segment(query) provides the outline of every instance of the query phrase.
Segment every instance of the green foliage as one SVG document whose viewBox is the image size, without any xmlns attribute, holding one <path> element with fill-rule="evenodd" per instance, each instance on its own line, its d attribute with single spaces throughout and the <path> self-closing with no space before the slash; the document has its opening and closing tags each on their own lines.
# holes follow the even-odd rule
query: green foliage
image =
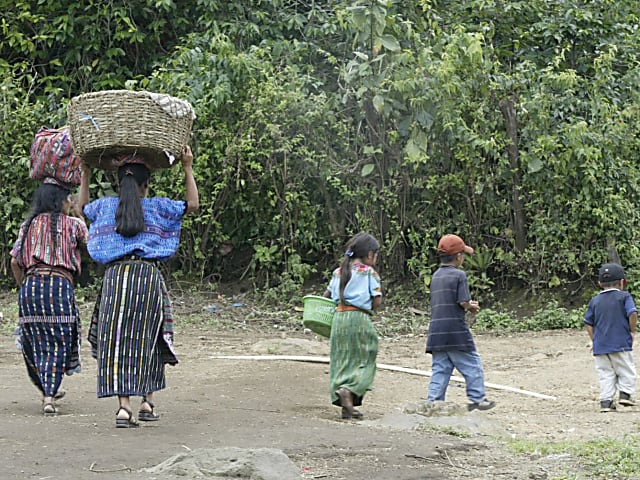
<svg viewBox="0 0 640 480">
<path fill-rule="evenodd" d="M 482 309 L 476 316 L 475 322 L 473 324 L 473 329 L 480 332 L 492 331 L 493 332 L 521 332 L 526 331 L 526 327 L 524 323 L 515 318 L 514 315 L 508 312 L 499 312 L 492 309 Z"/>
<path fill-rule="evenodd" d="M 241 53 L 225 36 L 217 35 L 208 40 L 201 36 L 191 36 L 187 48 L 179 49 L 171 69 L 157 71 L 146 87 L 153 89 L 166 88 L 194 102 L 198 116 L 208 120 L 195 126 L 198 148 L 195 172 L 199 183 L 204 182 L 211 195 L 202 197 L 199 217 L 192 225 L 201 240 L 199 250 L 203 252 L 224 241 L 231 241 L 235 246 L 249 245 L 255 253 L 250 268 L 254 275 L 260 274 L 263 284 L 272 286 L 283 272 L 295 279 L 303 278 L 297 265 L 305 264 L 302 253 L 322 250 L 336 225 L 319 222 L 324 206 L 335 201 L 324 183 L 331 162 L 337 162 L 336 153 L 326 151 L 325 145 L 340 137 L 340 124 L 332 124 L 333 114 L 326 95 L 319 91 L 311 72 L 300 71 L 293 60 L 308 54 L 308 46 L 286 41 Z M 213 268 L 208 262 L 216 258 L 205 254 L 203 258 L 206 270 Z M 276 65 L 274 55 L 289 62 Z M 316 267 L 307 264 L 309 272 Z M 208 88 L 214 82 L 218 88 Z"/>
<path fill-rule="evenodd" d="M 534 330 L 540 330 L 563 329 L 567 328 L 572 329 L 576 329 L 583 328 L 584 324 L 583 325 L 584 310 L 580 309 L 569 310 L 560 306 L 557 301 L 551 301 L 545 305 L 542 309 L 536 311 L 532 314 L 530 322 Z"/>
<path fill-rule="evenodd" d="M 35 184 L 28 179 L 28 168 L 29 148 L 39 125 L 46 124 L 44 116 L 30 105 L 32 98 L 29 91 L 24 89 L 10 78 L 3 76 L 0 82 L 0 98 L 2 99 L 0 117 L 3 127 L 0 131 L 0 160 L 2 167 L 0 171 L 0 199 L 3 206 L 0 214 L 2 218 L 4 227 L 0 233 L 2 244 L 6 251 L 11 248 L 17 237 L 17 232 L 30 206 L 30 199 Z M 0 273 L 5 279 L 4 284 L 12 284 L 13 280 L 10 272 L 8 259 L 4 258 L 0 262 Z M 43 106 L 38 103 L 39 108 Z"/>
<path fill-rule="evenodd" d="M 619 257 L 631 275 L 640 270 L 639 224 L 640 183 L 634 161 L 640 151 L 640 55 L 637 5 L 630 0 L 593 2 L 528 0 L 414 1 L 286 1 L 148 0 L 89 2 L 16 2 L 0 11 L 0 64 L 3 131 L 0 135 L 4 244 L 8 249 L 26 212 L 33 185 L 25 180 L 30 142 L 37 127 L 63 125 L 68 98 L 86 91 L 113 88 L 131 88 L 165 92 L 191 101 L 198 115 L 194 128 L 195 172 L 201 195 L 200 213 L 185 218 L 180 250 L 170 267 L 177 276 L 203 279 L 232 280 L 250 274 L 256 287 L 281 285 L 292 292 L 315 270 L 324 271 L 351 234 L 366 229 L 382 242 L 379 270 L 388 284 L 427 282 L 436 262 L 434 247 L 442 233 L 458 233 L 479 252 L 466 263 L 474 296 L 490 303 L 495 289 L 517 285 L 534 293 L 571 282 L 576 291 L 593 287 L 593 273 L 606 259 Z M 153 192 L 179 198 L 184 192 L 182 176 L 174 171 L 157 174 Z M 107 191 L 107 178 L 98 178 L 91 193 Z M 537 323 L 554 327 L 567 322 L 539 317 Z M 220 252 L 225 243 L 233 246 L 231 254 Z M 9 276 L 6 259 L 0 267 Z"/>
<path fill-rule="evenodd" d="M 600 439 L 589 442 L 578 449 L 574 447 L 574 453 L 585 459 L 597 478 L 611 478 L 612 476 L 633 478 L 640 475 L 640 466 L 637 461 L 638 456 L 640 453 L 640 443 L 637 435 L 629 435 L 621 439 Z"/>
<path fill-rule="evenodd" d="M 548 455 L 564 453 L 570 454 L 581 459 L 584 469 L 591 479 L 600 480 L 612 478 L 637 478 L 640 473 L 640 465 L 637 461 L 640 450 L 640 444 L 638 435 L 626 435 L 621 438 L 603 438 L 585 442 L 575 442 L 567 443 L 520 440 L 510 442 L 509 447 L 519 453 Z M 565 478 L 575 478 L 571 476 Z"/>
<path fill-rule="evenodd" d="M 557 301 L 550 301 L 544 306 L 523 317 L 522 315 L 517 316 L 507 311 L 496 311 L 492 309 L 483 309 L 477 315 L 473 328 L 478 331 L 507 332 L 516 332 L 535 331 L 559 329 L 578 329 L 583 327 L 583 321 L 584 311 L 581 309 L 569 310 L 559 305 Z"/>
<path fill-rule="evenodd" d="M 154 62 L 175 44 L 179 37 L 191 29 L 192 2 L 183 1 L 159 2 L 151 0 L 116 1 L 104 2 L 97 0 L 80 2 L 14 2 L 3 7 L 0 40 L 0 57 L 10 66 L 16 78 L 27 77 L 32 79 L 36 95 L 66 96 L 84 92 L 105 89 L 123 88 L 126 80 L 147 74 Z"/>
<path fill-rule="evenodd" d="M 493 288 L 495 284 L 490 275 L 489 270 L 494 262 L 494 257 L 493 252 L 486 250 L 475 250 L 474 254 L 465 256 L 464 268 L 469 271 L 468 278 L 469 286 L 473 299 L 483 303 L 490 302 L 493 298 Z"/>
</svg>

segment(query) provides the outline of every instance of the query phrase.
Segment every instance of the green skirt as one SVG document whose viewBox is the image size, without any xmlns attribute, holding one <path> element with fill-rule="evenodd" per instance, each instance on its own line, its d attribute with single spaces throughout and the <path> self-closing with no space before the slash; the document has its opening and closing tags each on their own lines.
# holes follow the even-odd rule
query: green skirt
<svg viewBox="0 0 640 480">
<path fill-rule="evenodd" d="M 354 394 L 354 406 L 360 406 L 365 393 L 370 390 L 373 383 L 376 371 L 376 361 L 378 349 L 378 337 L 369 315 L 360 311 L 346 311 L 342 312 L 336 312 L 333 319 L 330 340 L 330 384 L 331 400 L 333 405 L 341 406 L 341 402 L 337 392 L 340 388 L 346 388 Z"/>
</svg>

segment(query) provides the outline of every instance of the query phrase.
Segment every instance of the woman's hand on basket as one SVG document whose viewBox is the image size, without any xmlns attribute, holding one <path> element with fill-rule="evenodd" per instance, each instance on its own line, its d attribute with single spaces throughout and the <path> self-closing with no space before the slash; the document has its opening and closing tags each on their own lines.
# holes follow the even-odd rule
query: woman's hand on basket
<svg viewBox="0 0 640 480">
<path fill-rule="evenodd" d="M 91 168 L 88 164 L 83 161 L 81 161 L 80 164 L 81 174 L 84 176 L 91 176 Z"/>
<path fill-rule="evenodd" d="M 188 145 L 184 147 L 183 147 L 181 159 L 183 169 L 192 167 L 193 159 L 193 154 L 190 147 Z"/>
</svg>

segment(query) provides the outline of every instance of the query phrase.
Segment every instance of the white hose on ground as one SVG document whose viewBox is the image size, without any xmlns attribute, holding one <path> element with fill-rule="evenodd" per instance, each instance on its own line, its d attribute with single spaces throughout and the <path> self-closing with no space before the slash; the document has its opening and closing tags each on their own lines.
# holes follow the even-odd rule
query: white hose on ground
<svg viewBox="0 0 640 480">
<path fill-rule="evenodd" d="M 262 361 L 266 360 L 277 361 L 298 361 L 316 363 L 329 363 L 329 357 L 323 356 L 303 356 L 281 355 L 262 355 L 256 356 L 244 355 L 238 356 L 217 355 L 208 357 L 214 359 L 245 360 L 253 360 Z M 556 400 L 557 397 L 507 386 L 485 382 L 485 386 L 488 388 L 507 391 L 543 399 Z M 431 371 L 407 368 L 384 364 L 377 364 L 378 369 L 393 371 L 428 377 L 432 375 Z M 452 381 L 464 383 L 464 378 L 456 376 L 451 376 Z"/>
</svg>

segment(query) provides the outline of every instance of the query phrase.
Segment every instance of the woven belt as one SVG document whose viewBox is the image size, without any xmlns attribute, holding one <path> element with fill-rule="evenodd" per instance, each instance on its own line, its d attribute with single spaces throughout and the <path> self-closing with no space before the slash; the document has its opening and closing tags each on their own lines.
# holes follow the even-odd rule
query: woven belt
<svg viewBox="0 0 640 480">
<path fill-rule="evenodd" d="M 369 315 L 373 314 L 368 310 L 357 307 L 350 305 L 338 305 L 336 308 L 336 312 L 353 311 L 360 311 Z"/>
<path fill-rule="evenodd" d="M 59 277 L 64 278 L 72 284 L 74 283 L 73 273 L 69 270 L 65 268 L 39 264 L 31 267 L 25 272 L 25 277 L 44 276 L 55 276 Z"/>
<path fill-rule="evenodd" d="M 121 257 L 113 261 L 108 264 L 109 265 L 126 262 L 140 262 L 149 263 L 155 266 L 159 263 L 157 259 L 149 259 L 138 256 L 139 255 L 130 254 Z"/>
</svg>

